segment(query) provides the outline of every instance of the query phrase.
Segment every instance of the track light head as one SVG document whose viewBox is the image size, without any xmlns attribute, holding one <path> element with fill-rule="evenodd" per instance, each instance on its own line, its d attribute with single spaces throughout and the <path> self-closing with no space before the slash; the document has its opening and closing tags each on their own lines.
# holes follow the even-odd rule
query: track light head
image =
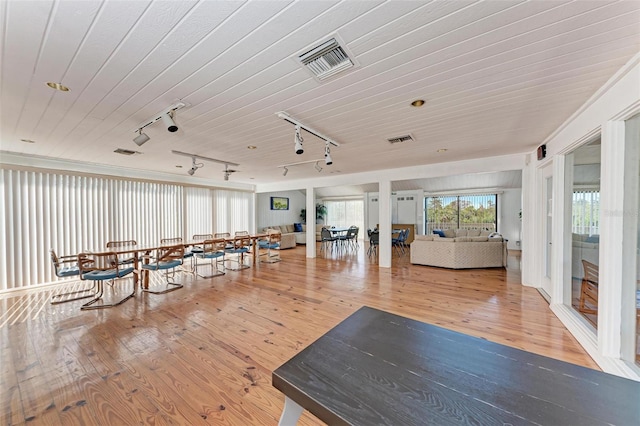
<svg viewBox="0 0 640 426">
<path fill-rule="evenodd" d="M 194 174 L 198 169 L 203 167 L 205 165 L 202 163 L 196 163 L 196 157 L 192 157 L 192 165 L 191 169 L 186 172 L 190 175 L 193 176 Z"/>
<path fill-rule="evenodd" d="M 173 120 L 169 112 L 165 113 L 161 117 L 163 124 L 168 128 L 166 129 L 170 132 L 176 132 L 178 129 L 178 127 Z"/>
<path fill-rule="evenodd" d="M 303 139 L 300 134 L 300 126 L 297 125 L 295 128 L 295 153 L 299 155 L 303 154 L 304 150 L 302 145 Z"/>
<path fill-rule="evenodd" d="M 229 180 L 230 173 L 229 172 L 225 172 L 224 175 L 224 180 L 227 181 Z"/>
<path fill-rule="evenodd" d="M 316 162 L 314 168 L 315 166 L 315 169 L 319 172 L 323 171 L 322 170 L 322 168 L 323 167 L 319 166 L 318 162 Z"/>
<path fill-rule="evenodd" d="M 283 174 L 283 176 L 286 176 L 288 172 L 288 168 L 286 167 L 284 167 Z"/>
<path fill-rule="evenodd" d="M 138 146 L 142 146 L 145 143 L 150 139 L 149 136 L 142 132 L 142 129 L 139 129 L 139 135 L 134 138 L 133 140 Z"/>
<path fill-rule="evenodd" d="M 330 153 L 329 143 L 327 142 L 325 146 L 325 155 L 324 153 L 325 159 L 325 164 L 328 165 L 332 165 L 333 163 Z"/>
</svg>

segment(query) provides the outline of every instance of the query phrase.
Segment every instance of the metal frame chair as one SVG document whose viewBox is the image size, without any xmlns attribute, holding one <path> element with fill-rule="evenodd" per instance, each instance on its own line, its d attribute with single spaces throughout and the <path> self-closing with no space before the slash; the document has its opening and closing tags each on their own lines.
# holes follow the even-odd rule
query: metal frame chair
<svg viewBox="0 0 640 426">
<path fill-rule="evenodd" d="M 60 278 L 67 278 L 77 276 L 79 277 L 80 271 L 77 262 L 79 257 L 70 255 L 64 256 L 58 256 L 53 249 L 50 249 L 50 255 L 54 270 L 56 276 Z M 97 294 L 96 282 L 89 288 L 56 294 L 51 297 L 51 304 L 58 304 L 93 297 Z M 90 294 L 86 294 L 62 300 L 58 300 L 58 298 L 80 293 L 86 293 L 91 292 Z M 69 266 L 61 266 L 65 264 L 69 264 Z"/>
<path fill-rule="evenodd" d="M 190 273 L 195 275 L 195 269 L 193 257 L 195 253 L 191 250 L 187 251 L 185 248 L 184 252 L 183 259 L 191 259 L 191 269 L 186 269 L 182 268 L 182 272 Z M 180 237 L 175 237 L 171 238 L 165 238 L 160 240 L 160 244 L 164 246 L 174 246 L 179 244 L 183 244 L 183 239 Z"/>
<path fill-rule="evenodd" d="M 378 255 L 377 251 L 379 244 L 379 233 L 378 231 L 374 231 L 368 230 L 369 241 L 370 243 L 368 251 L 368 256 L 370 257 L 373 255 L 377 260 L 377 255 Z"/>
<path fill-rule="evenodd" d="M 220 261 L 219 258 L 222 258 L 221 262 L 224 268 L 226 242 L 224 238 L 212 239 L 205 240 L 202 246 L 202 252 L 197 252 L 193 255 L 196 257 L 195 267 L 197 275 L 203 278 L 211 278 L 217 276 L 224 275 L 225 272 L 219 270 L 218 265 Z M 212 270 L 215 268 L 216 273 L 209 275 L 204 275 L 198 274 L 198 265 L 197 259 L 209 260 Z"/>
<path fill-rule="evenodd" d="M 230 248 L 228 244 L 225 247 L 225 253 L 230 254 L 236 254 L 236 260 L 226 259 L 226 261 L 236 262 L 238 265 L 236 268 L 226 267 L 226 269 L 235 270 L 240 270 L 249 268 L 249 265 L 244 264 L 244 257 L 245 253 L 248 253 L 251 245 L 251 239 L 249 235 L 236 235 Z"/>
<path fill-rule="evenodd" d="M 266 240 L 258 240 L 258 249 L 267 249 L 267 252 L 258 256 L 266 256 L 266 260 L 260 260 L 260 262 L 267 263 L 274 263 L 279 262 L 282 260 L 280 256 L 280 248 L 282 237 L 281 231 L 269 230 Z M 271 254 L 271 250 L 276 250 L 277 248 L 276 254 Z"/>
<path fill-rule="evenodd" d="M 172 246 L 160 247 L 157 249 L 157 253 L 154 262 L 144 263 L 141 268 L 147 271 L 164 271 L 164 275 L 167 288 L 161 291 L 155 291 L 148 289 L 142 289 L 146 292 L 156 294 L 164 294 L 178 289 L 183 287 L 182 283 L 177 283 L 173 280 L 175 276 L 177 267 L 183 265 L 184 255 L 184 244 L 177 244 Z"/>
<path fill-rule="evenodd" d="M 117 306 L 135 296 L 138 281 L 137 276 L 138 272 L 134 267 L 129 264 L 123 264 L 119 261 L 117 253 L 113 252 L 105 252 L 103 253 L 80 253 L 78 256 L 78 265 L 81 279 L 94 281 L 97 286 L 97 292 L 94 298 L 82 305 L 81 310 L 99 309 Z M 103 282 L 125 277 L 131 273 L 135 274 L 133 285 L 133 291 L 115 303 L 95 305 L 102 298 L 104 290 Z"/>
</svg>

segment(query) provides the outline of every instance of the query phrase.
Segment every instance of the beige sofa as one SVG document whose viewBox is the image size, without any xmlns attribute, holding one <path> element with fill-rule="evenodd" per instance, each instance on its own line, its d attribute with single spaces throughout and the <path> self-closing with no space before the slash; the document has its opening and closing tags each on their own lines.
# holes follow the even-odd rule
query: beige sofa
<svg viewBox="0 0 640 426">
<path fill-rule="evenodd" d="M 302 224 L 302 226 L 303 232 L 296 232 L 295 235 L 295 239 L 297 243 L 297 244 L 301 244 L 306 245 L 306 236 L 307 226 L 306 224 Z M 331 226 L 324 224 L 317 224 L 315 225 L 314 225 L 316 230 L 315 233 L 315 240 L 317 241 L 321 241 L 321 229 L 324 227 L 328 227 L 330 228 Z"/>
<path fill-rule="evenodd" d="M 296 234 L 300 233 L 294 233 L 294 228 L 293 224 L 290 225 L 272 226 L 268 226 L 263 228 L 263 232 L 267 233 L 269 229 L 280 231 L 282 235 L 280 246 L 281 249 L 296 248 Z"/>
<path fill-rule="evenodd" d="M 506 267 L 507 257 L 507 244 L 501 237 L 491 238 L 486 235 L 476 235 L 475 230 L 469 230 L 473 236 L 463 236 L 467 230 L 455 230 L 459 236 L 451 237 L 441 237 L 437 235 L 418 235 L 410 246 L 410 260 L 412 264 L 432 266 L 456 269 L 502 267 Z"/>
</svg>

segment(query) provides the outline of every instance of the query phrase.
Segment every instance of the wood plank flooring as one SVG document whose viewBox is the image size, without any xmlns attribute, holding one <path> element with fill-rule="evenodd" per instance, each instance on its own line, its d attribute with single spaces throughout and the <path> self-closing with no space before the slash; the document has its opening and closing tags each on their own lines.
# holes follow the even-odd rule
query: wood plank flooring
<svg viewBox="0 0 640 426">
<path fill-rule="evenodd" d="M 40 424 L 97 424 L 102 425 L 163 424 L 276 425 L 285 399 L 271 384 L 271 372 L 358 308 L 366 305 L 546 356 L 592 368 L 598 367 L 556 318 L 535 289 L 520 286 L 519 258 L 509 257 L 510 268 L 454 271 L 408 264 L 409 255 L 393 259 L 393 268 L 381 270 L 361 252 L 339 258 L 306 259 L 304 246 L 282 252 L 283 262 L 268 264 L 206 280 L 183 275 L 184 288 L 164 295 L 140 294 L 119 307 L 95 311 L 79 311 L 82 301 L 50 306 L 48 298 L 63 287 L 0 297 L 0 420 L 3 425 Z M 306 412 L 299 423 L 303 425 L 321 424 Z"/>
</svg>

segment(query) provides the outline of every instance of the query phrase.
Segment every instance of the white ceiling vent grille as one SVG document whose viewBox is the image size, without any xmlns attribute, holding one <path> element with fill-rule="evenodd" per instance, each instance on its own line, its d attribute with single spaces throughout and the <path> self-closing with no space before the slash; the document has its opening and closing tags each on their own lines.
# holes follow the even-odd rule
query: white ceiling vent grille
<svg viewBox="0 0 640 426">
<path fill-rule="evenodd" d="M 411 134 L 406 134 L 408 135 L 399 136 L 391 138 L 388 138 L 387 141 L 392 144 L 402 143 L 405 142 L 409 141 L 413 141 L 415 140 Z"/>
<path fill-rule="evenodd" d="M 298 58 L 319 80 L 323 80 L 354 66 L 354 63 L 348 55 L 346 51 L 338 42 L 335 37 L 315 47 L 304 54 L 298 56 Z"/>
</svg>

